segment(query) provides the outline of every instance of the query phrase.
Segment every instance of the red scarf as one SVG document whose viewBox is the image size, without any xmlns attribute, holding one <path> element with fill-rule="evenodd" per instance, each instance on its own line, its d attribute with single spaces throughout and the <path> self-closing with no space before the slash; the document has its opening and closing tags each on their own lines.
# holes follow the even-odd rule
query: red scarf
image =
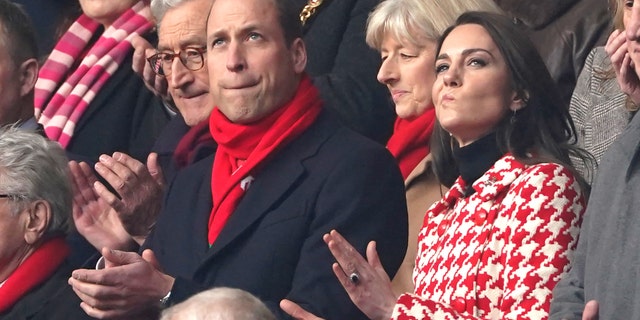
<svg viewBox="0 0 640 320">
<path fill-rule="evenodd" d="M 211 133 L 218 146 L 214 160 L 211 183 L 213 202 L 213 206 L 209 220 L 208 243 L 212 245 L 244 194 L 259 166 L 264 164 L 270 156 L 293 140 L 313 124 L 321 111 L 322 104 L 318 91 L 307 76 L 304 76 L 300 83 L 295 96 L 290 102 L 270 115 L 254 123 L 247 125 L 232 123 L 219 111 L 217 107 L 213 109 L 209 121 Z"/>
<path fill-rule="evenodd" d="M 194 162 L 196 154 L 201 146 L 215 145 L 209 129 L 209 120 L 204 120 L 195 126 L 190 128 L 188 131 L 180 140 L 174 151 L 174 161 L 178 169 L 181 169 Z"/>
<path fill-rule="evenodd" d="M 394 131 L 387 144 L 387 148 L 395 157 L 399 165 L 402 174 L 405 180 L 415 168 L 430 152 L 429 142 L 435 122 L 435 110 L 432 105 L 425 113 L 414 119 L 408 120 L 397 118 L 394 127 Z"/>
<path fill-rule="evenodd" d="M 0 288 L 0 314 L 8 310 L 27 293 L 35 287 L 46 281 L 51 276 L 67 257 L 70 251 L 63 238 L 59 237 L 48 240 L 40 246 L 9 276 L 4 284 Z"/>
<path fill-rule="evenodd" d="M 143 1 L 139 1 L 124 13 L 108 28 L 102 34 L 95 44 L 90 41 L 101 25 L 84 14 L 75 21 L 61 38 L 40 70 L 35 87 L 34 103 L 36 115 L 40 123 L 44 125 L 47 136 L 51 139 L 57 141 L 66 149 L 73 135 L 77 123 L 96 95 L 117 69 L 121 67 L 129 68 L 131 66 L 121 66 L 122 61 L 131 53 L 131 38 L 137 34 L 144 34 L 153 27 L 152 16 L 148 5 Z"/>
</svg>

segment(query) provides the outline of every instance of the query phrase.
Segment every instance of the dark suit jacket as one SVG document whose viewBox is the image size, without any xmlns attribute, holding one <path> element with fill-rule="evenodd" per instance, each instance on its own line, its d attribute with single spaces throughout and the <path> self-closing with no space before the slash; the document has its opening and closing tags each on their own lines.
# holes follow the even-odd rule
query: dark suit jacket
<svg viewBox="0 0 640 320">
<path fill-rule="evenodd" d="M 244 289 L 258 296 L 281 318 L 285 318 L 278 306 L 279 301 L 286 297 L 301 304 L 310 311 L 327 319 L 367 319 L 352 303 L 332 271 L 331 266 L 334 259 L 322 239 L 322 235 L 333 229 L 338 230 L 363 254 L 369 240 L 376 240 L 378 251 L 386 271 L 393 277 L 404 256 L 407 238 L 407 216 L 403 182 L 395 161 L 386 149 L 345 128 L 325 112 L 306 132 L 278 153 L 255 175 L 255 179 L 212 247 L 208 247 L 207 238 L 208 222 L 212 206 L 210 185 L 213 155 L 180 171 L 170 186 L 154 231 L 148 238 L 144 246 L 153 249 L 166 273 L 176 277 L 171 296 L 171 303 L 178 302 L 203 289 L 216 286 L 226 286 Z"/>
<path fill-rule="evenodd" d="M 132 71 L 131 66 L 132 54 L 126 58 L 89 105 L 87 109 L 78 122 L 73 136 L 67 150 L 78 155 L 87 157 L 95 163 L 101 154 L 111 154 L 116 151 L 124 152 L 145 163 L 148 154 L 161 130 L 168 121 L 169 117 L 162 104 L 161 100 L 146 88 L 141 78 Z"/>
<path fill-rule="evenodd" d="M 380 54 L 367 46 L 365 39 L 366 20 L 369 14 L 379 2 L 379 0 L 324 0 L 322 5 L 318 7 L 315 14 L 308 19 L 303 30 L 303 38 L 306 45 L 308 58 L 306 70 L 313 78 L 313 82 L 319 89 L 322 97 L 327 103 L 328 109 L 337 114 L 342 122 L 352 129 L 376 141 L 385 144 L 392 132 L 395 118 L 395 110 L 386 87 L 377 82 L 376 76 L 381 63 Z M 300 10 L 307 4 L 309 0 L 293 0 Z"/>
<path fill-rule="evenodd" d="M 158 161 L 161 167 L 165 181 L 171 181 L 175 175 L 180 169 L 174 160 L 174 153 L 176 148 L 181 140 L 191 128 L 185 122 L 183 117 L 179 114 L 176 114 L 163 129 L 155 143 L 151 151 L 158 153 Z M 193 163 L 205 158 L 215 152 L 216 146 L 213 142 L 211 144 L 205 143 L 196 147 L 194 151 L 195 154 L 191 163 Z"/>
<path fill-rule="evenodd" d="M 0 315 L 0 320 L 65 320 L 70 319 L 75 320 L 92 319 L 79 307 L 81 302 L 67 282 L 72 270 L 67 263 L 63 263 L 49 279 L 41 285 L 33 289 L 20 299 L 10 310 Z"/>
</svg>

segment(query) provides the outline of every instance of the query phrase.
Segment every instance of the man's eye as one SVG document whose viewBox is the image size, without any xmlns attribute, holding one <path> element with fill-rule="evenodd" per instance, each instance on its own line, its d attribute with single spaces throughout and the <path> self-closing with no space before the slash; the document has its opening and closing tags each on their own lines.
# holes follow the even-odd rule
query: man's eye
<svg viewBox="0 0 640 320">
<path fill-rule="evenodd" d="M 223 45 L 224 44 L 224 40 L 220 39 L 216 39 L 212 41 L 211 46 L 214 47 L 218 47 Z"/>
<path fill-rule="evenodd" d="M 185 51 L 185 55 L 188 57 L 196 57 L 200 56 L 200 52 L 194 49 L 190 49 Z"/>
<path fill-rule="evenodd" d="M 171 54 L 160 54 L 159 56 L 159 60 L 166 62 L 169 62 L 173 60 L 173 55 Z"/>
</svg>

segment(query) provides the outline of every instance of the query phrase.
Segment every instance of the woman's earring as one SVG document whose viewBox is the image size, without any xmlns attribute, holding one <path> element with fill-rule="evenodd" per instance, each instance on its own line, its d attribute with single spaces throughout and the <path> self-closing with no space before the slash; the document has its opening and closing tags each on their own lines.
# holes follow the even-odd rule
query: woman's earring
<svg viewBox="0 0 640 320">
<path fill-rule="evenodd" d="M 517 118 L 516 120 L 517 113 L 517 109 L 514 109 L 512 115 L 510 119 L 510 124 L 512 125 L 516 122 Z"/>
</svg>

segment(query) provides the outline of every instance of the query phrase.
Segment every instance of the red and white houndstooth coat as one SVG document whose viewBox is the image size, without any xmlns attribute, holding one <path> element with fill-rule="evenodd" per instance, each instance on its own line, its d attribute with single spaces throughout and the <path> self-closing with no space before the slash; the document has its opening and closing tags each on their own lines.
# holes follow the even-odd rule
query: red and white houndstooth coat
<svg viewBox="0 0 640 320">
<path fill-rule="evenodd" d="M 547 319 L 553 288 L 566 271 L 577 241 L 582 216 L 586 207 L 585 198 L 577 181 L 568 169 L 555 163 L 543 163 L 530 166 L 519 163 L 512 155 L 506 155 L 473 184 L 476 193 L 464 198 L 465 183 L 460 177 L 443 198 L 429 209 L 425 218 L 425 223 L 418 237 L 418 253 L 414 272 L 415 294 L 402 294 L 397 302 L 392 319 Z"/>
</svg>

